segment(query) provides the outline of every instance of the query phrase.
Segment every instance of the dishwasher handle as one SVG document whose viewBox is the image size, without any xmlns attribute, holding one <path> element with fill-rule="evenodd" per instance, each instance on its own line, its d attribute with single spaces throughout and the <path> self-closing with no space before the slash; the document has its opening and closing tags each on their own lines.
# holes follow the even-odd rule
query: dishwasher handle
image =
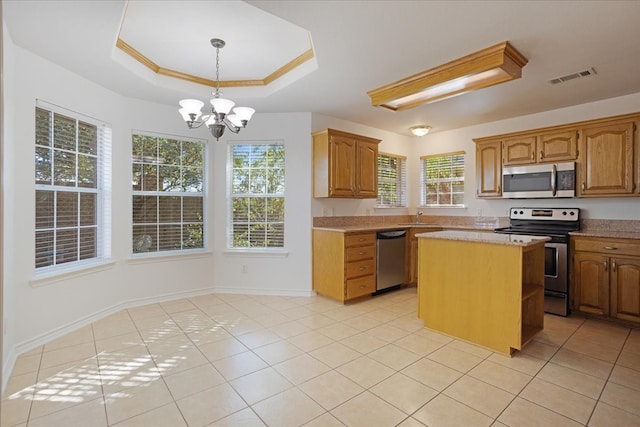
<svg viewBox="0 0 640 427">
<path fill-rule="evenodd" d="M 391 231 L 377 232 L 377 239 L 380 240 L 395 239 L 402 238 L 406 236 L 406 230 L 393 230 L 395 231 Z"/>
</svg>

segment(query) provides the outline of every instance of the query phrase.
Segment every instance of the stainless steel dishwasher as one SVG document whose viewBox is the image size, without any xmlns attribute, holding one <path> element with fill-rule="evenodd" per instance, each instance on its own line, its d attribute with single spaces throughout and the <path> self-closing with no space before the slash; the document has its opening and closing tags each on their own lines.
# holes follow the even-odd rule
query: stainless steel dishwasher
<svg viewBox="0 0 640 427">
<path fill-rule="evenodd" d="M 394 230 L 392 231 L 377 232 L 377 273 L 376 294 L 398 286 L 404 283 L 405 275 L 406 230 Z"/>
</svg>

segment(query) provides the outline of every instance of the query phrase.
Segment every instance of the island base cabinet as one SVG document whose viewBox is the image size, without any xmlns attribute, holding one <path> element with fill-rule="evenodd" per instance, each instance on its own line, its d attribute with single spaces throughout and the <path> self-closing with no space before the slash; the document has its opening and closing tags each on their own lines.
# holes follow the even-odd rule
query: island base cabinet
<svg viewBox="0 0 640 427">
<path fill-rule="evenodd" d="M 418 289 L 419 297 L 419 317 L 424 320 L 425 327 L 480 345 L 506 355 L 511 355 L 514 350 L 519 350 L 543 328 L 544 316 L 544 242 L 530 246 L 495 244 L 419 237 L 419 260 Z"/>
</svg>

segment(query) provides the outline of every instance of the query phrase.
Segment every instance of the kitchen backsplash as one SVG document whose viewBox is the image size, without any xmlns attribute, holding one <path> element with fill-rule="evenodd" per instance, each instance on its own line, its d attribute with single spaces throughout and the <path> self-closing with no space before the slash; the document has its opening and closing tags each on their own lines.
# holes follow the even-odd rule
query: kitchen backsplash
<svg viewBox="0 0 640 427">
<path fill-rule="evenodd" d="M 371 225 L 382 225 L 386 226 L 391 225 L 415 223 L 416 215 L 401 215 L 379 216 L 376 215 L 372 216 L 344 216 L 322 217 L 313 217 L 313 227 L 335 227 Z M 509 225 L 509 219 L 506 217 L 483 217 L 461 216 L 434 216 L 430 215 L 420 217 L 420 223 L 425 224 L 432 224 L 444 226 L 465 226 L 481 228 L 489 228 L 504 227 Z"/>
</svg>

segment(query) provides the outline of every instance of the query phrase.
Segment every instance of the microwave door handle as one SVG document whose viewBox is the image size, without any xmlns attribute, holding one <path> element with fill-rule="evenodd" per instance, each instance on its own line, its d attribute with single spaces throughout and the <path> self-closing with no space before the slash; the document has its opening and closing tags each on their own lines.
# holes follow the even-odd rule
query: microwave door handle
<svg viewBox="0 0 640 427">
<path fill-rule="evenodd" d="M 551 184 L 552 193 L 553 197 L 556 197 L 557 190 L 556 186 L 557 168 L 555 164 L 553 166 L 552 164 Z"/>
</svg>

